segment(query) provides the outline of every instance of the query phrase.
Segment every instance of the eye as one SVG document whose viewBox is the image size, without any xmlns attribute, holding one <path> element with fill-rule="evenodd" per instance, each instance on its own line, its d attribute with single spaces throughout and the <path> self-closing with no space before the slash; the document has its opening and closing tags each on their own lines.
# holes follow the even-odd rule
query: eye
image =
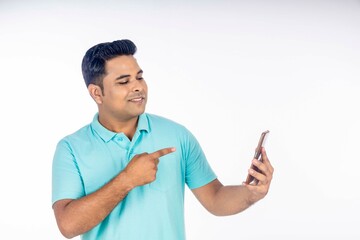
<svg viewBox="0 0 360 240">
<path fill-rule="evenodd" d="M 123 82 L 118 82 L 118 84 L 123 85 L 127 84 L 129 81 L 121 81 Z"/>
</svg>

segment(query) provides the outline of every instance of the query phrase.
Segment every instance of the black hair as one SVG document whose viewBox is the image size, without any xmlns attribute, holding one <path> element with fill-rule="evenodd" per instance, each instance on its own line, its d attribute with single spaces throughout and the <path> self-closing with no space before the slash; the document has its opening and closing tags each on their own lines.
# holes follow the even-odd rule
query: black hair
<svg viewBox="0 0 360 240">
<path fill-rule="evenodd" d="M 82 63 L 82 72 L 85 83 L 87 87 L 91 84 L 98 85 L 103 91 L 103 78 L 106 74 L 105 67 L 106 61 L 121 55 L 134 55 L 137 49 L 135 44 L 130 40 L 124 39 L 111 42 L 107 42 L 98 44 L 92 47 L 88 50 L 83 58 Z"/>
</svg>

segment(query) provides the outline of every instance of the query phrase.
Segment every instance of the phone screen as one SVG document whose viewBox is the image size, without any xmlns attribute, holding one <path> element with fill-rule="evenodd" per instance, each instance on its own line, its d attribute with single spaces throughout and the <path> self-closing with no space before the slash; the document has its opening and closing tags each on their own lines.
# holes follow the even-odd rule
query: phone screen
<svg viewBox="0 0 360 240">
<path fill-rule="evenodd" d="M 266 140 L 269 134 L 269 132 L 268 130 L 263 132 L 262 133 L 259 140 L 258 144 L 255 150 L 254 158 L 259 160 L 262 161 L 261 154 L 261 148 L 265 146 Z M 245 182 L 248 184 L 252 183 L 254 180 L 256 185 L 257 184 L 257 180 L 252 176 L 249 173 Z M 261 172 L 257 167 L 252 164 L 251 165 L 251 169 L 253 169 L 258 172 Z"/>
</svg>

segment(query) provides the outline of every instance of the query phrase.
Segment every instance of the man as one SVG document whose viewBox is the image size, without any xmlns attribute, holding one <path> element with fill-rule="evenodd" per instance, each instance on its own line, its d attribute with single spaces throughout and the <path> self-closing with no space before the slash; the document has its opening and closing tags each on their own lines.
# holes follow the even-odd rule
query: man
<svg viewBox="0 0 360 240">
<path fill-rule="evenodd" d="M 149 239 L 153 240 L 162 239 L 171 240 L 185 239 L 184 220 L 184 187 L 186 183 L 202 205 L 214 215 L 232 215 L 242 211 L 265 196 L 268 192 L 273 173 L 273 169 L 263 148 L 262 153 L 263 163 L 254 159 L 253 164 L 259 168 L 261 172 L 249 169 L 249 174 L 259 180 L 257 184 L 244 184 L 237 186 L 223 186 L 210 167 L 200 146 L 196 139 L 185 127 L 167 119 L 155 115 L 144 113 L 147 100 L 147 87 L 142 71 L 134 57 L 136 46 L 129 40 L 121 40 L 112 42 L 99 44 L 89 49 L 83 58 L 82 69 L 86 85 L 91 96 L 98 106 L 98 112 L 94 117 L 92 123 L 64 138 L 58 143 L 53 161 L 53 191 L 52 195 L 53 207 L 58 226 L 62 234 L 68 238 L 80 235 L 85 239 L 115 240 L 120 239 L 133 240 Z"/>
</svg>

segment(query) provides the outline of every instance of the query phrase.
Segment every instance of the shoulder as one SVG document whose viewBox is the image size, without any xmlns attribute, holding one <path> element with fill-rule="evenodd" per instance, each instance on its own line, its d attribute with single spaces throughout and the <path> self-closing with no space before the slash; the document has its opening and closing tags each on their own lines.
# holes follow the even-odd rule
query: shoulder
<svg viewBox="0 0 360 240">
<path fill-rule="evenodd" d="M 182 125 L 176 122 L 175 121 L 165 117 L 158 115 L 150 113 L 146 113 L 146 117 L 151 121 L 154 122 L 158 122 L 172 124 L 179 125 L 183 126 Z"/>
<path fill-rule="evenodd" d="M 183 125 L 175 121 L 165 117 L 154 114 L 149 113 L 145 113 L 147 118 L 151 129 L 158 128 L 163 129 L 167 129 L 171 128 L 173 130 L 183 131 L 188 132 L 188 129 Z"/>
<path fill-rule="evenodd" d="M 59 141 L 58 145 L 65 145 L 70 146 L 74 144 L 75 143 L 82 143 L 86 142 L 89 138 L 89 132 L 91 132 L 91 126 L 92 125 L 88 124 L 73 132 L 69 134 L 67 135 L 66 135 Z"/>
<path fill-rule="evenodd" d="M 178 139 L 182 142 L 191 144 L 197 141 L 195 137 L 189 129 L 183 125 L 173 120 L 158 115 L 145 113 L 148 120 L 150 129 L 150 132 L 157 135 L 158 134 L 165 137 Z"/>
</svg>

